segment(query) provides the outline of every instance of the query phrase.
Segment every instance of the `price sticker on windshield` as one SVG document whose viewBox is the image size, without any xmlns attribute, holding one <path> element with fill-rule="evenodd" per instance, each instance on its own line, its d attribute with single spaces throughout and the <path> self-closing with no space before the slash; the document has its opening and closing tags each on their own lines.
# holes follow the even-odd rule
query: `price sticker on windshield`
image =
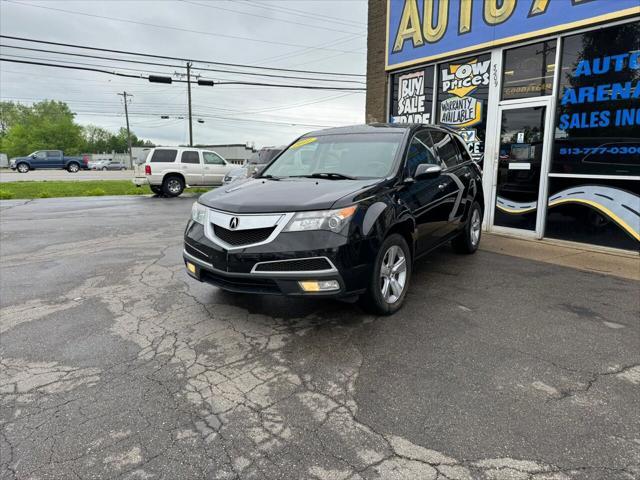
<svg viewBox="0 0 640 480">
<path fill-rule="evenodd" d="M 293 144 L 290 148 L 293 149 L 299 148 L 303 146 L 314 142 L 317 141 L 317 138 L 313 137 L 309 138 L 305 138 L 300 140 Z"/>
</svg>

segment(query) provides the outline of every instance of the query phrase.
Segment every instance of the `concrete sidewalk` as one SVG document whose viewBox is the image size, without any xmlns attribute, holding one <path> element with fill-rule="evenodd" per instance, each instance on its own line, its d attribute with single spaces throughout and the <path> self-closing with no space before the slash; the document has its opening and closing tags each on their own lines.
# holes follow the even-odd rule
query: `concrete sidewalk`
<svg viewBox="0 0 640 480">
<path fill-rule="evenodd" d="M 483 232 L 483 237 L 480 246 L 481 250 L 563 266 L 580 270 L 610 275 L 618 277 L 640 281 L 640 255 L 633 252 L 598 250 L 590 246 L 582 246 L 575 244 L 566 244 L 562 242 L 550 240 L 534 240 L 515 238 L 502 235 Z"/>
</svg>

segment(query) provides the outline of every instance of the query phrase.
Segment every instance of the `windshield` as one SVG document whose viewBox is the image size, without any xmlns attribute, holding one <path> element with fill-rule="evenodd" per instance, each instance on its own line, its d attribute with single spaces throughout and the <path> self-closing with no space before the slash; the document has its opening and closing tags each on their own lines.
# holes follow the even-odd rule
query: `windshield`
<svg viewBox="0 0 640 480">
<path fill-rule="evenodd" d="M 358 178 L 382 178 L 388 176 L 392 170 L 396 153 L 402 141 L 402 133 L 350 134 L 327 135 L 315 137 L 303 137 L 293 144 L 285 151 L 266 169 L 262 172 L 261 176 L 271 175 L 275 177 L 308 176 L 318 174 L 336 174 L 340 176 Z"/>
</svg>

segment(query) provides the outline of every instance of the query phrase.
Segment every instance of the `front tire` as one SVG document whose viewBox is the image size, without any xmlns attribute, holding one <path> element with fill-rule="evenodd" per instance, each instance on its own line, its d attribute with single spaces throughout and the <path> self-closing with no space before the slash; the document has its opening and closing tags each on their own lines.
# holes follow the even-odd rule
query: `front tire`
<svg viewBox="0 0 640 480">
<path fill-rule="evenodd" d="M 80 169 L 80 167 L 78 163 L 72 162 L 67 167 L 67 171 L 70 173 L 77 173 Z"/>
<path fill-rule="evenodd" d="M 103 171 L 107 171 L 108 170 L 107 167 L 103 167 L 102 170 Z"/>
<path fill-rule="evenodd" d="M 162 188 L 164 195 L 168 197 L 175 197 L 179 196 L 183 192 L 185 187 L 184 182 L 180 177 L 175 175 L 165 177 L 163 181 Z"/>
<path fill-rule="evenodd" d="M 469 210 L 468 219 L 462 231 L 457 237 L 452 240 L 452 247 L 456 253 L 465 254 L 474 254 L 479 245 L 481 237 L 483 212 L 478 202 L 474 202 Z"/>
<path fill-rule="evenodd" d="M 17 171 L 20 173 L 27 173 L 30 169 L 29 165 L 26 163 L 19 163 L 16 167 Z"/>
<path fill-rule="evenodd" d="M 378 252 L 367 292 L 361 299 L 361 304 L 364 309 L 379 315 L 391 315 L 400 309 L 404 301 L 409 287 L 412 265 L 411 252 L 405 238 L 398 234 L 392 234 L 384 240 Z"/>
</svg>

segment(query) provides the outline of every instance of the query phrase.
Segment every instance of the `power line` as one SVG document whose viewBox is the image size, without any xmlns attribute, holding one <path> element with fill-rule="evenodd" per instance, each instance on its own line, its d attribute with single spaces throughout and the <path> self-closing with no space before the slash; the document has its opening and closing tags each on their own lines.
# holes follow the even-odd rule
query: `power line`
<svg viewBox="0 0 640 480">
<path fill-rule="evenodd" d="M 155 24 L 120 18 L 93 14 L 45 6 L 19 2 L 12 0 L 3 0 L 6 2 L 18 5 L 43 9 L 76 15 L 84 16 L 94 18 L 110 20 L 119 22 L 140 25 L 155 28 L 167 29 L 172 30 L 217 37 L 228 38 L 235 40 L 249 41 L 264 44 L 269 44 L 281 46 L 296 47 L 311 47 L 309 46 L 294 44 L 285 42 L 271 41 L 263 39 L 255 39 L 244 37 L 226 34 L 207 32 L 172 26 Z M 350 53 L 352 52 L 328 48 L 316 47 L 320 49 L 344 53 Z"/>
<path fill-rule="evenodd" d="M 277 84 L 261 82 L 229 81 L 217 81 L 214 85 L 235 85 L 258 86 L 281 88 L 288 88 L 312 90 L 352 91 L 366 91 L 366 88 L 352 87 L 334 87 L 328 86 L 306 85 Z M 21 60 L 0 57 L 0 61 L 24 64 L 44 66 L 95 72 L 130 78 L 135 78 L 148 80 L 150 78 L 143 74 L 137 75 L 127 74 L 119 72 L 106 70 L 99 68 L 84 67 L 78 66 Z M 183 83 L 187 83 L 187 80 L 180 80 L 172 79 L 172 82 Z"/>
<path fill-rule="evenodd" d="M 177 0 L 185 3 L 208 8 L 216 10 L 220 10 L 259 18 L 264 20 L 265 16 L 253 13 L 230 9 L 216 5 L 205 4 L 190 0 Z M 353 34 L 357 32 L 351 32 L 344 30 L 337 29 L 315 24 L 308 23 L 296 22 L 296 26 L 303 26 L 308 27 L 341 33 Z M 291 25 L 291 21 L 287 20 L 275 18 L 270 18 L 269 21 L 283 22 Z"/>
<path fill-rule="evenodd" d="M 89 50 L 122 54 L 169 60 L 176 60 L 185 62 L 189 61 L 197 63 L 255 69 L 281 71 L 297 73 L 315 74 L 341 76 L 362 77 L 367 77 L 363 74 L 359 74 L 335 72 L 306 70 L 292 69 L 243 64 L 231 63 L 208 60 L 200 60 L 192 58 L 176 57 L 153 54 L 103 48 L 49 41 L 0 34 L 0 38 L 5 38 L 20 41 L 37 43 Z"/>
<path fill-rule="evenodd" d="M 319 14 L 317 12 L 311 13 L 289 7 L 277 7 L 272 5 L 268 6 L 260 2 L 247 0 L 246 3 L 253 6 L 257 6 L 262 9 L 285 13 L 292 15 L 296 15 L 305 18 L 310 18 L 317 21 L 320 20 L 334 24 L 340 24 L 360 28 L 366 27 L 366 23 L 349 21 L 347 20 L 331 16 Z"/>
<path fill-rule="evenodd" d="M 84 54 L 73 52 L 66 52 L 54 50 L 42 49 L 18 46 L 12 45 L 0 44 L 0 47 L 21 50 L 70 56 L 105 60 L 144 65 L 159 66 L 174 68 L 187 68 L 183 65 L 178 65 L 127 59 L 113 57 Z M 321 78 L 283 75 L 249 72 L 244 72 L 233 70 L 212 69 L 201 67 L 192 67 L 193 70 L 245 75 L 265 77 L 319 81 L 329 82 L 348 83 L 365 84 L 364 82 L 352 80 L 329 79 Z"/>
</svg>

